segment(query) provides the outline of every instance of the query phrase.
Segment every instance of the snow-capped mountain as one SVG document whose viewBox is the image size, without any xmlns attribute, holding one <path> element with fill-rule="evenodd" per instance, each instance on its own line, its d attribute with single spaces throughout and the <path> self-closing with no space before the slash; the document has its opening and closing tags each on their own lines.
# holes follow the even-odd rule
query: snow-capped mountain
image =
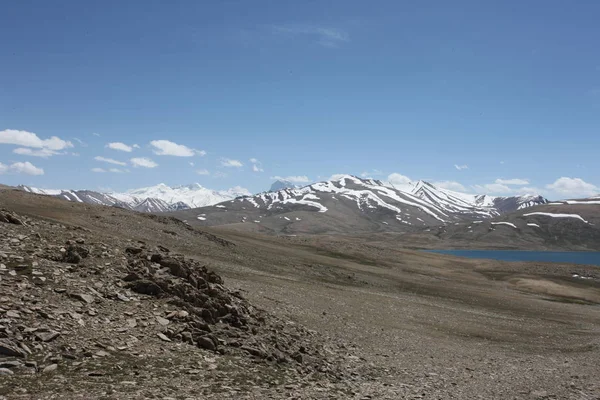
<svg viewBox="0 0 600 400">
<path fill-rule="evenodd" d="M 363 179 L 350 175 L 344 175 L 333 180 L 316 183 L 300 188 L 290 188 L 241 197 L 208 207 L 184 211 L 178 214 L 182 218 L 205 225 L 217 225 L 241 222 L 253 222 L 274 231 L 295 232 L 331 232 L 338 231 L 351 232 L 370 231 L 379 229 L 392 230 L 437 226 L 464 221 L 487 219 L 521 208 L 546 203 L 546 199 L 540 196 L 494 197 L 486 195 L 463 194 L 440 188 L 423 181 L 405 184 L 400 187 L 374 179 Z"/>
<path fill-rule="evenodd" d="M 124 193 L 111 192 L 107 193 L 85 190 L 56 190 L 42 189 L 26 186 L 18 186 L 19 189 L 33 193 L 54 196 L 70 201 L 120 207 L 142 212 L 163 212 L 181 210 L 215 204 L 241 196 L 247 196 L 251 194 L 244 188 L 236 187 L 223 191 L 210 190 L 196 183 L 191 185 L 172 187 L 162 184 L 155 186 L 131 190 Z"/>
</svg>

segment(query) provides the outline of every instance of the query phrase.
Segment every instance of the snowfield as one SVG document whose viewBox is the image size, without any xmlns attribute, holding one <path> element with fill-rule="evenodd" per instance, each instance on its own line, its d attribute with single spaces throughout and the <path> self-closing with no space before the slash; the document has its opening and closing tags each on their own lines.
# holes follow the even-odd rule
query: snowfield
<svg viewBox="0 0 600 400">
<path fill-rule="evenodd" d="M 546 216 L 554 218 L 571 218 L 578 219 L 582 221 L 587 224 L 589 224 L 589 222 L 582 218 L 580 215 L 576 214 L 568 214 L 554 213 L 536 212 L 532 212 L 534 213 L 523 214 L 523 216 L 528 216 L 539 215 Z"/>
</svg>

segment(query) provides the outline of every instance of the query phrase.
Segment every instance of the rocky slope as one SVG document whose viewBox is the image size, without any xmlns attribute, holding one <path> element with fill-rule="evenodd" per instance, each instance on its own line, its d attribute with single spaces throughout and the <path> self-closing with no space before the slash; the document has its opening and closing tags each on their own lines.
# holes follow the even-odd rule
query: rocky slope
<svg viewBox="0 0 600 400">
<path fill-rule="evenodd" d="M 58 197 L 70 201 L 109 206 L 115 206 L 141 212 L 162 212 L 182 210 L 214 204 L 241 196 L 250 194 L 247 190 L 237 187 L 224 191 L 218 191 L 207 189 L 196 183 L 190 185 L 171 187 L 161 184 L 155 186 L 131 190 L 124 193 L 111 192 L 105 193 L 87 190 L 55 190 L 41 189 L 22 185 L 17 188 L 27 192 Z"/>
<path fill-rule="evenodd" d="M 281 320 L 252 305 L 237 291 L 228 289 L 220 276 L 209 270 L 202 263 L 173 252 L 163 245 L 123 239 L 101 235 L 89 229 L 21 215 L 3 208 L 0 212 L 0 372 L 0 396 L 49 398 L 60 392 L 64 396 L 95 398 L 106 396 L 113 398 L 136 398 L 181 396 L 182 389 L 171 384 L 183 377 L 204 382 L 201 387 L 195 388 L 186 383 L 190 395 L 219 398 L 235 394 L 251 383 L 285 381 L 289 391 L 293 391 L 297 382 L 312 380 L 330 382 L 332 393 L 347 387 L 334 387 L 349 370 L 341 347 L 334 346 L 324 350 L 324 343 L 316 333 L 290 321 Z M 156 218 L 148 221 L 153 228 L 162 227 L 166 236 L 185 234 L 199 245 L 230 251 L 236 244 L 212 235 L 197 232 L 175 220 Z M 219 383 L 212 370 L 229 370 L 228 377 Z M 158 363 L 156 354 L 164 354 L 164 359 Z"/>
<path fill-rule="evenodd" d="M 261 193 L 253 196 L 245 196 L 216 205 L 179 212 L 174 214 L 190 223 L 207 226 L 231 224 L 240 229 L 277 233 L 347 233 L 385 231 L 410 232 L 438 225 L 477 219 L 489 219 L 504 213 L 547 202 L 542 196 L 495 197 L 463 194 L 439 188 L 422 181 L 399 188 L 381 181 L 346 175 L 335 180 L 316 183 L 300 188 Z M 240 226 L 241 222 L 255 226 Z"/>
</svg>

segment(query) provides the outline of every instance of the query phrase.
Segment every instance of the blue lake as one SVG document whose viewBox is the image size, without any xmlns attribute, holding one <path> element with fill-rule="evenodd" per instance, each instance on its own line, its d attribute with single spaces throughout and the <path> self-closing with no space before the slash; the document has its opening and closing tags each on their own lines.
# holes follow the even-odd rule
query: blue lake
<svg viewBox="0 0 600 400">
<path fill-rule="evenodd" d="M 600 266 L 600 252 L 565 252 L 543 251 L 527 251 L 505 250 L 427 250 L 431 252 L 469 258 L 486 259 L 490 259 L 506 261 L 526 261 L 549 262 L 566 263 L 583 264 Z"/>
</svg>

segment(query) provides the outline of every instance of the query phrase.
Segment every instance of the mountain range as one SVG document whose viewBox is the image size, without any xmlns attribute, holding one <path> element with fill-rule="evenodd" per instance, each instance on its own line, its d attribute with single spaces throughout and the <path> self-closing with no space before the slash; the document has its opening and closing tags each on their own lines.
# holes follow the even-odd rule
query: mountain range
<svg viewBox="0 0 600 400">
<path fill-rule="evenodd" d="M 189 222 L 205 226 L 250 223 L 246 229 L 250 229 L 275 233 L 349 233 L 379 231 L 407 231 L 465 221 L 491 219 L 502 214 L 549 202 L 541 196 L 533 195 L 506 197 L 466 194 L 444 189 L 424 181 L 405 184 L 400 187 L 374 179 L 363 179 L 350 175 L 343 175 L 333 180 L 311 184 L 300 188 L 289 188 L 261 193 L 251 196 L 243 196 L 214 205 L 176 212 L 176 216 Z"/>
<path fill-rule="evenodd" d="M 215 204 L 241 196 L 251 195 L 245 188 L 237 187 L 222 191 L 208 189 L 197 183 L 189 185 L 170 187 L 162 183 L 155 186 L 131 190 L 124 193 L 111 192 L 105 193 L 87 190 L 55 190 L 41 189 L 22 185 L 17 187 L 27 192 L 58 197 L 66 200 L 85 203 L 120 207 L 141 212 L 166 212 L 206 206 Z"/>
</svg>

